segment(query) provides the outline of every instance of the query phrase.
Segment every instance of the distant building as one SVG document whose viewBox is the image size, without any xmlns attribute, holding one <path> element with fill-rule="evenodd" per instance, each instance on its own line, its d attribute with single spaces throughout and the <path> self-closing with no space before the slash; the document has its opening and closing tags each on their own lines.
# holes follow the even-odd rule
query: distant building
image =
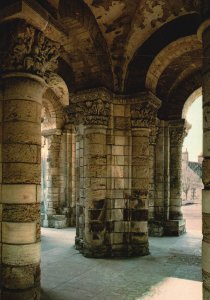
<svg viewBox="0 0 210 300">
<path fill-rule="evenodd" d="M 199 202 L 201 201 L 203 185 L 202 180 L 202 166 L 203 156 L 201 155 L 198 156 L 198 162 L 195 162 L 189 161 L 189 157 L 187 149 L 186 150 L 186 151 L 182 153 L 182 200 L 185 202 Z"/>
</svg>

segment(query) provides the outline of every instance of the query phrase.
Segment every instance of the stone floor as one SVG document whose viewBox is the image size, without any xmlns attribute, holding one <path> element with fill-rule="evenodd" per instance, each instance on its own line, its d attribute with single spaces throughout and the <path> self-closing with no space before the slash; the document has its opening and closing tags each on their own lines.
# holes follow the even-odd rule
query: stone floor
<svg viewBox="0 0 210 300">
<path fill-rule="evenodd" d="M 42 228 L 42 286 L 43 300 L 84 300 L 88 299 L 97 300 L 135 300 L 139 299 L 146 300 L 201 300 L 201 252 L 200 248 L 201 244 L 201 220 L 200 205 L 193 205 L 182 208 L 187 219 L 188 233 L 180 237 L 158 238 L 150 238 L 150 249 L 151 253 L 149 256 L 129 259 L 91 259 L 85 258 L 74 249 L 74 243 L 75 229 L 68 229 L 61 230 Z"/>
</svg>

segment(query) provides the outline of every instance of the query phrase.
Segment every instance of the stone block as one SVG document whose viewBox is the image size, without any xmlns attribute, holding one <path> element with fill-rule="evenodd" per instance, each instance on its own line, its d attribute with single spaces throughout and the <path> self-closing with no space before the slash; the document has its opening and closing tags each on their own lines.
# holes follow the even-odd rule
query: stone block
<svg viewBox="0 0 210 300">
<path fill-rule="evenodd" d="M 113 166 L 112 169 L 112 176 L 118 178 L 123 178 L 124 176 L 124 167 L 122 166 Z"/>
<path fill-rule="evenodd" d="M 39 156 L 40 152 L 37 145 L 17 144 L 4 144 L 2 152 L 2 158 L 3 162 L 15 162 L 20 163 L 18 162 L 29 163 L 36 163 L 40 162 L 40 160 Z"/>
<path fill-rule="evenodd" d="M 41 104 L 42 100 L 43 88 L 43 84 L 36 79 L 30 78 L 15 77 L 11 77 L 9 78 L 4 80 L 5 84 L 4 99 L 9 100 L 14 100 L 12 99 L 21 100 L 26 100 L 33 101 L 37 102 Z"/>
<path fill-rule="evenodd" d="M 203 176 L 203 182 L 205 186 L 209 186 L 210 188 L 210 159 L 204 159 L 203 164 L 203 173 L 202 178 Z"/>
<path fill-rule="evenodd" d="M 144 233 L 144 234 L 148 232 L 148 223 L 143 221 L 136 222 L 132 221 L 131 222 L 130 227 L 130 231 L 128 232 L 131 232 L 136 233 L 134 232 L 140 233 Z"/>
<path fill-rule="evenodd" d="M 123 242 L 123 233 L 111 233 L 110 236 L 110 240 L 112 245 L 117 244 L 122 244 Z"/>
<path fill-rule="evenodd" d="M 128 145 L 128 137 L 120 136 L 115 136 L 115 145 L 117 146 L 120 145 L 118 146 L 123 146 Z"/>
<path fill-rule="evenodd" d="M 156 237 L 162 237 L 164 234 L 164 227 L 161 221 L 158 221 L 150 220 L 148 224 L 148 226 L 149 236 Z"/>
<path fill-rule="evenodd" d="M 204 240 L 202 243 L 202 269 L 206 272 L 210 273 L 210 263 L 209 259 L 210 255 L 210 244 L 205 242 Z"/>
<path fill-rule="evenodd" d="M 181 219 L 183 220 L 171 220 L 165 221 L 164 226 L 164 235 L 167 236 L 179 236 L 185 233 L 186 231 L 186 223 L 185 219 Z"/>
<path fill-rule="evenodd" d="M 136 233 L 136 232 L 134 233 L 129 233 L 130 237 L 131 243 L 136 244 L 147 244 L 148 242 L 148 233 L 140 233 L 142 232 Z"/>
<path fill-rule="evenodd" d="M 2 207 L 2 220 L 5 222 L 26 222 L 24 223 L 33 222 L 38 222 L 40 218 L 40 204 L 38 203 L 34 203 L 36 204 L 20 204 L 22 205 L 16 204 L 3 204 Z"/>
<path fill-rule="evenodd" d="M 118 129 L 123 130 L 125 130 L 129 128 L 130 128 L 130 118 L 122 117 L 114 117 L 114 128 L 120 130 Z"/>
<path fill-rule="evenodd" d="M 114 224 L 114 232 L 121 232 L 119 233 L 129 232 L 130 227 L 129 224 L 130 226 L 129 222 L 121 221 L 115 221 Z"/>
<path fill-rule="evenodd" d="M 114 185 L 115 189 L 124 189 L 125 187 L 125 179 L 121 178 L 115 178 L 114 181 Z"/>
<path fill-rule="evenodd" d="M 117 155 L 119 156 L 114 156 L 114 164 L 120 166 L 121 165 L 122 167 L 125 163 L 125 156 L 121 156 Z"/>
<path fill-rule="evenodd" d="M 102 135 L 101 133 L 94 132 L 94 133 L 89 134 L 91 133 L 89 133 L 85 135 L 85 139 L 88 141 L 85 141 L 85 142 L 89 141 L 88 142 L 88 143 L 93 144 L 93 148 L 94 146 L 96 147 L 95 143 L 96 144 L 98 144 L 105 145 L 106 143 L 106 135 L 103 131 Z"/>
<path fill-rule="evenodd" d="M 117 117 L 124 117 L 125 113 L 125 105 L 114 105 L 113 108 L 113 115 Z"/>
<path fill-rule="evenodd" d="M 36 184 L 40 184 L 41 165 L 39 164 L 16 163 L 3 163 L 3 168 L 2 177 L 3 183 L 14 183 Z"/>
<path fill-rule="evenodd" d="M 123 219 L 123 209 L 112 209 L 111 212 L 111 220 L 116 221 L 122 221 Z"/>
<path fill-rule="evenodd" d="M 35 244 L 23 245 L 13 245 L 3 244 L 2 247 L 2 261 L 4 264 L 18 266 L 24 266 L 34 264 L 38 264 L 40 261 L 40 243 L 33 243 Z"/>
<path fill-rule="evenodd" d="M 2 274 L 3 280 L 3 286 L 7 289 L 16 290 L 27 289 L 32 288 L 35 284 L 39 282 L 40 278 L 40 269 L 39 265 L 33 265 L 29 266 L 17 267 L 11 266 L 13 267 L 7 266 L 3 266 Z"/>
<path fill-rule="evenodd" d="M 28 223 L 20 223 L 2 222 L 2 241 L 3 243 L 12 244 L 22 244 L 35 243 L 36 241 L 36 222 Z"/>
<path fill-rule="evenodd" d="M 210 213 L 210 190 L 202 190 L 202 212 L 205 213 Z"/>
<path fill-rule="evenodd" d="M 112 154 L 114 155 L 121 156 L 119 155 L 123 156 L 124 154 L 124 146 L 113 146 L 112 149 Z"/>
<path fill-rule="evenodd" d="M 10 204 L 14 203 L 18 204 L 29 203 L 35 203 L 37 200 L 37 189 L 36 191 L 37 186 L 34 184 L 3 184 L 1 187 L 1 198 L 0 202 L 2 203 L 6 203 Z"/>
<path fill-rule="evenodd" d="M 9 100 L 5 101 L 4 106 L 4 121 L 22 121 L 38 123 L 40 122 L 41 110 L 41 104 L 31 101 L 23 100 L 17 99 L 19 100 Z"/>
<path fill-rule="evenodd" d="M 4 133 L 3 138 L 3 143 L 15 143 L 13 144 L 20 143 L 27 144 L 40 145 L 41 141 L 40 136 L 40 124 L 25 122 L 21 121 L 23 122 L 7 122 L 4 124 L 4 128 L 3 133 Z"/>
<path fill-rule="evenodd" d="M 35 287 L 37 288 L 29 289 L 21 291 L 13 290 L 15 291 L 7 290 L 3 290 L 2 293 L 2 299 L 15 300 L 32 300 L 36 299 L 37 300 L 41 300 L 41 298 L 40 287 Z"/>
<path fill-rule="evenodd" d="M 146 178 L 145 179 L 149 178 L 149 169 L 147 165 L 147 167 L 139 166 L 133 166 L 132 169 L 132 177 L 135 178 L 144 178 L 142 179 Z"/>
</svg>

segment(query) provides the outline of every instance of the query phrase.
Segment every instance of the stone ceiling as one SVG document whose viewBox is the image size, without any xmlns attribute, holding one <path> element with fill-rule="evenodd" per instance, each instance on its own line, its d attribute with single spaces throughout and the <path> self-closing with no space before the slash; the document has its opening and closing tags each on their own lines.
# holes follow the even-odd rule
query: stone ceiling
<svg viewBox="0 0 210 300">
<path fill-rule="evenodd" d="M 200 71 L 202 59 L 201 44 L 197 38 L 196 33 L 200 23 L 200 18 L 194 7 L 196 1 L 191 0 L 75 0 L 22 0 L 30 3 L 31 7 L 35 1 L 48 13 L 48 17 L 61 27 L 67 38 L 59 40 L 64 49 L 59 63 L 58 74 L 63 78 L 71 92 L 102 86 L 107 88 L 118 94 L 129 94 L 144 91 L 148 88 L 165 102 L 172 95 L 176 88 L 190 76 Z M 17 0 L 10 0 L 10 2 L 17 2 Z"/>
</svg>

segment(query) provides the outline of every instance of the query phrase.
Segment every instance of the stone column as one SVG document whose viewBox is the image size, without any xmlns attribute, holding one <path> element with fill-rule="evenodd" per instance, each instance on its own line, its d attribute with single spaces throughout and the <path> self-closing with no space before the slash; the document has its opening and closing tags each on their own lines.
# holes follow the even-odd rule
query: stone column
<svg viewBox="0 0 210 300">
<path fill-rule="evenodd" d="M 170 150 L 170 199 L 169 216 L 169 220 L 166 225 L 165 230 L 166 235 L 179 235 L 185 232 L 186 228 L 185 227 L 185 221 L 183 217 L 181 209 L 182 205 L 181 194 L 181 173 L 182 149 L 183 141 L 187 133 L 187 128 L 185 120 L 174 120 L 169 122 L 169 128 Z"/>
<path fill-rule="evenodd" d="M 72 125 L 66 125 L 65 127 L 64 134 L 66 142 L 66 147 L 65 168 L 65 181 L 66 183 L 65 188 L 66 192 L 65 193 L 66 203 L 67 215 L 69 219 L 68 223 L 69 223 L 70 226 L 74 226 L 75 228 L 76 222 L 76 189 L 75 191 L 76 177 L 75 179 L 76 174 L 75 169 L 76 171 L 76 148 L 75 133 L 74 126 Z"/>
<path fill-rule="evenodd" d="M 206 300 L 210 299 L 210 102 L 209 98 L 210 94 L 210 62 L 209 58 L 210 54 L 210 18 L 201 25 L 199 32 L 199 36 L 202 40 L 203 44 L 203 67 L 202 71 L 203 77 L 203 133 L 203 175 L 204 190 L 202 192 L 202 203 L 203 225 L 203 231 L 202 254 L 203 283 L 203 299 Z M 206 1 L 206 8 L 208 5 L 208 16 L 210 16 L 210 7 L 209 2 Z"/>
<path fill-rule="evenodd" d="M 159 106 L 159 100 L 154 97 L 148 99 L 131 105 L 131 114 L 132 136 L 132 173 L 131 196 L 127 204 L 128 208 L 128 220 L 131 220 L 130 237 L 131 241 L 130 241 L 133 253 L 137 255 L 145 255 L 149 253 L 148 236 L 148 206 L 149 196 L 150 176 L 149 145 L 150 129 L 152 125 L 154 126 L 156 119 L 157 110 Z"/>
<path fill-rule="evenodd" d="M 107 250 L 105 237 L 106 231 L 106 211 L 108 203 L 107 194 L 107 157 L 106 134 L 110 113 L 110 106 L 108 93 L 102 90 L 88 91 L 87 94 L 79 95 L 74 97 L 73 101 L 77 103 L 77 113 L 83 128 L 80 128 L 81 136 L 83 136 L 82 144 L 80 140 L 81 149 L 83 150 L 83 154 L 80 158 L 80 165 L 82 169 L 80 172 L 80 188 L 79 211 L 80 216 L 78 216 L 79 221 L 83 219 L 84 221 L 84 226 L 83 237 L 77 238 L 76 243 L 77 248 L 86 256 L 91 257 L 103 257 L 107 255 Z"/>
<path fill-rule="evenodd" d="M 46 217 L 43 223 L 44 228 L 45 227 L 54 227 L 54 224 L 53 215 L 59 214 L 60 190 L 60 156 L 59 158 L 61 143 L 61 132 L 59 131 L 51 135 L 46 137 L 47 141 L 47 168 L 46 172 L 47 172 L 46 176 L 47 180 L 47 193 L 46 198 L 45 209 Z"/>
<path fill-rule="evenodd" d="M 158 126 L 152 126 L 151 129 L 149 141 L 149 154 L 150 172 L 150 179 L 149 198 L 149 220 L 151 220 L 155 218 L 155 178 L 156 160 L 156 155 L 155 151 L 157 138 L 159 129 L 158 124 L 156 125 Z"/>
<path fill-rule="evenodd" d="M 1 299 L 24 300 L 40 299 L 40 210 L 41 150 L 41 106 L 44 89 L 44 82 L 42 78 L 50 65 L 49 57 L 44 55 L 45 51 L 50 51 L 53 44 L 34 28 L 21 21 L 13 23 L 2 24 L 0 28 L 0 56 L 1 84 L 0 104 L 1 156 L 1 173 L 0 178 L 1 186 L 0 200 L 1 254 L 0 259 Z M 45 49 L 41 48 L 45 42 Z"/>
</svg>

